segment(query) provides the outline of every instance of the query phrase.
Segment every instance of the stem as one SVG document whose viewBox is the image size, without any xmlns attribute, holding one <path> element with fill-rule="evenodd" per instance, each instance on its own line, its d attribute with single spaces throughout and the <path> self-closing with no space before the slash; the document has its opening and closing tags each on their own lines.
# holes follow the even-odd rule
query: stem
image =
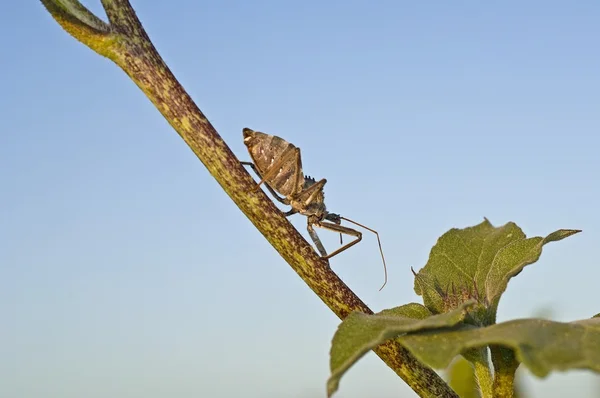
<svg viewBox="0 0 600 398">
<path fill-rule="evenodd" d="M 321 259 L 310 245 L 289 222 L 262 190 L 253 191 L 257 185 L 208 120 L 181 86 L 160 56 L 149 39 L 128 0 L 101 0 L 110 22 L 107 26 L 76 0 L 41 0 L 53 17 L 67 32 L 99 54 L 112 60 L 134 81 L 198 157 L 228 195 L 292 268 L 338 317 L 344 319 L 351 311 L 359 311 L 369 314 L 373 312 L 334 274 L 326 260 Z M 420 363 L 410 353 L 395 342 L 388 342 L 373 350 L 421 397 L 458 397 L 434 371 Z"/>
<path fill-rule="evenodd" d="M 493 398 L 493 379 L 490 367 L 487 363 L 485 364 L 478 361 L 473 364 L 474 366 L 475 375 L 480 391 L 482 398 Z"/>
<path fill-rule="evenodd" d="M 514 395 L 514 375 L 506 372 L 498 372 L 495 377 L 494 384 L 494 398 L 512 398 Z"/>
<path fill-rule="evenodd" d="M 491 346 L 492 360 L 495 371 L 495 375 L 493 387 L 494 393 L 493 398 L 510 398 L 514 397 L 515 389 L 514 383 L 516 371 L 519 365 L 513 350 L 500 346 Z"/>
<path fill-rule="evenodd" d="M 479 389 L 482 398 L 493 398 L 493 382 L 494 382 L 491 369 L 491 365 L 489 361 L 488 350 L 487 346 L 482 348 L 472 349 L 465 351 L 462 355 L 473 364 L 475 376 Z"/>
</svg>

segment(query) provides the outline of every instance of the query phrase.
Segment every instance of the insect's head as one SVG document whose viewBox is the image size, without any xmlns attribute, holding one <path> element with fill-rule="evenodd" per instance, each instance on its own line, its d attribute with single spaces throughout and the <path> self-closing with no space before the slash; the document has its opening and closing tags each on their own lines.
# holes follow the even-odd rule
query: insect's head
<svg viewBox="0 0 600 398">
<path fill-rule="evenodd" d="M 341 216 L 338 214 L 331 213 L 327 213 L 325 217 L 325 219 L 339 225 L 340 223 L 341 225 Z"/>
</svg>

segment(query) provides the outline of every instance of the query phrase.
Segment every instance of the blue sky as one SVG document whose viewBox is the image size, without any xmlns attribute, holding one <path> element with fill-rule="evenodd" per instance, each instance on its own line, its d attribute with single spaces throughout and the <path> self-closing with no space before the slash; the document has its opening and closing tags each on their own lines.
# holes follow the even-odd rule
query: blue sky
<svg viewBox="0 0 600 398">
<path fill-rule="evenodd" d="M 174 73 L 241 160 L 248 158 L 241 134 L 243 126 L 281 136 L 302 148 L 305 172 L 329 180 L 325 190 L 329 209 L 379 230 L 388 262 L 389 284 L 378 293 L 383 277 L 375 238 L 366 234 L 362 243 L 330 261 L 333 268 L 375 311 L 417 300 L 409 267 L 422 268 L 436 239 L 449 228 L 475 225 L 485 216 L 496 225 L 515 220 L 529 236 L 545 235 L 559 228 L 580 228 L 584 233 L 546 247 L 540 261 L 524 271 L 510 285 L 498 309 L 500 321 L 550 311 L 553 319 L 568 321 L 600 313 L 597 250 L 600 239 L 599 181 L 600 105 L 599 3 L 542 1 L 465 4 L 453 2 L 255 1 L 202 2 L 183 0 L 171 2 L 133 2 L 139 18 Z M 164 119 L 122 71 L 68 36 L 36 1 L 15 1 L 4 7 L 5 20 L 0 26 L 1 71 L 0 198 L 0 357 L 0 396 L 9 398 L 58 397 L 290 397 L 302 398 L 324 396 L 330 340 L 339 321 L 291 270 L 234 205 Z M 415 396 L 379 359 L 371 353 L 343 378 L 339 398 Z M 526 376 L 527 388 L 534 397 L 590 396 L 598 378 L 586 372 L 570 372 L 539 380 Z M 335 247 L 337 236 L 322 231 L 325 247 Z M 296 215 L 292 222 L 305 234 L 305 220 Z M 94 12 L 101 13 L 100 1 L 85 1 Z"/>
</svg>

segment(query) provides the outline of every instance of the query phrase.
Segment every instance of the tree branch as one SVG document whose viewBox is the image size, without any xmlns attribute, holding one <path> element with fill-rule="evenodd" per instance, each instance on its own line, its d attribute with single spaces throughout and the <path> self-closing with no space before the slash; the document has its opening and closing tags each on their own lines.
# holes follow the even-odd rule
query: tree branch
<svg viewBox="0 0 600 398">
<path fill-rule="evenodd" d="M 351 311 L 372 312 L 337 276 L 331 269 L 327 261 L 321 259 L 310 245 L 289 222 L 262 190 L 254 191 L 256 183 L 173 75 L 154 47 L 143 28 L 128 0 L 101 0 L 111 24 L 106 25 L 75 0 L 41 0 L 53 17 L 67 32 L 99 54 L 112 60 L 136 83 L 193 151 L 228 195 L 285 260 L 336 315 L 343 320 Z M 407 351 L 394 342 L 389 342 L 374 350 L 420 397 L 458 397 L 434 371 L 420 363 Z"/>
</svg>

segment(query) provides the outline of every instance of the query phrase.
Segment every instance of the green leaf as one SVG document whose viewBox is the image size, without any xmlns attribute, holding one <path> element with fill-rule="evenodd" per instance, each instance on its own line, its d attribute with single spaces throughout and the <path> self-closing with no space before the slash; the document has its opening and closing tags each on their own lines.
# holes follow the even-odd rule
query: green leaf
<svg viewBox="0 0 600 398">
<path fill-rule="evenodd" d="M 379 314 L 371 315 L 358 312 L 353 312 L 342 322 L 333 338 L 330 356 L 330 367 L 332 373 L 327 383 L 327 389 L 329 397 L 338 389 L 339 381 L 345 372 L 357 361 L 369 351 L 384 342 L 401 334 L 426 330 L 451 327 L 456 325 L 464 319 L 467 309 L 476 303 L 471 301 L 452 311 L 447 313 L 425 317 L 429 312 L 425 307 L 414 303 L 383 311 Z"/>
<path fill-rule="evenodd" d="M 377 314 L 380 315 L 384 315 L 399 316 L 414 319 L 424 319 L 429 317 L 433 314 L 426 307 L 419 303 L 410 303 L 401 306 L 388 309 L 382 311 Z"/>
<path fill-rule="evenodd" d="M 518 360 L 530 369 L 532 373 L 539 377 L 543 377 L 554 370 L 589 369 L 600 373 L 600 317 L 569 323 L 563 323 L 538 319 L 521 319 L 479 328 L 466 325 L 452 329 L 440 329 L 427 333 L 410 334 L 397 337 L 397 341 L 410 351 L 421 361 L 435 368 L 446 368 L 455 357 L 467 349 L 487 346 L 492 344 L 509 348 L 515 351 Z"/>
<path fill-rule="evenodd" d="M 466 299 L 473 297 L 482 297 L 484 282 L 497 252 L 508 244 L 525 238 L 525 234 L 513 223 L 509 223 L 496 229 L 486 218 L 481 224 L 463 229 L 452 229 L 440 237 L 430 253 L 428 262 L 415 277 L 415 289 L 416 293 L 423 296 L 425 306 L 435 313 L 442 313 L 455 307 Z"/>
<path fill-rule="evenodd" d="M 495 310 L 502 294 L 505 291 L 510 279 L 520 273 L 524 267 L 537 261 L 541 254 L 543 245 L 550 242 L 558 241 L 579 232 L 578 230 L 558 230 L 544 238 L 538 237 L 516 241 L 499 250 L 494 259 L 485 281 L 485 293 L 487 301 L 494 310 L 495 316 Z"/>
<path fill-rule="evenodd" d="M 442 313 L 450 310 L 471 299 L 475 299 L 488 307 L 488 311 L 478 311 L 472 315 L 475 325 L 489 325 L 495 321 L 496 308 L 501 295 L 506 289 L 509 280 L 520 272 L 527 265 L 536 261 L 541 254 L 542 246 L 547 243 L 563 239 L 580 231 L 576 230 L 559 230 L 543 238 L 539 237 L 527 239 L 525 235 L 517 225 L 511 222 L 501 227 L 494 227 L 487 219 L 477 226 L 461 229 L 452 229 L 440 237 L 430 253 L 428 262 L 415 276 L 415 292 L 423 297 L 425 306 L 433 313 Z"/>
</svg>

